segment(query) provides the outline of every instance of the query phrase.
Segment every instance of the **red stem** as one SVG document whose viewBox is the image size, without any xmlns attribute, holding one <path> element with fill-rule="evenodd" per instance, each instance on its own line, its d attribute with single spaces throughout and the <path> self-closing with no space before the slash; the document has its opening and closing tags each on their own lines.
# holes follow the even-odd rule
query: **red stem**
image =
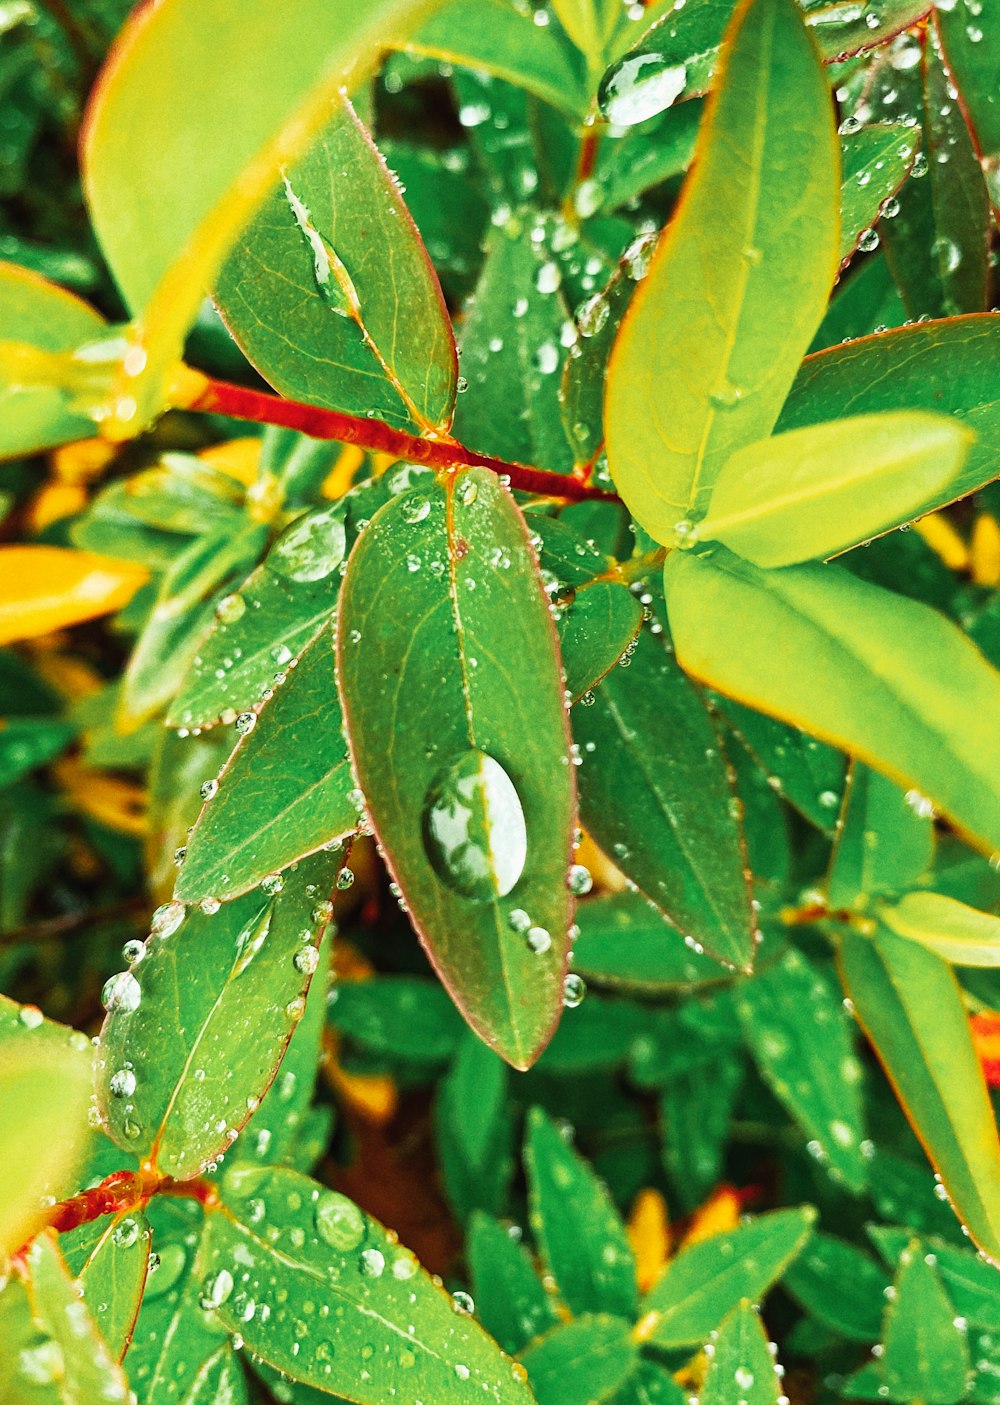
<svg viewBox="0 0 1000 1405">
<path fill-rule="evenodd" d="M 212 1184 L 199 1178 L 188 1181 L 177 1181 L 148 1170 L 135 1173 L 123 1170 L 109 1176 L 97 1186 L 51 1206 L 45 1216 L 45 1226 L 62 1233 L 102 1217 L 142 1208 L 155 1194 L 166 1194 L 194 1199 L 206 1206 L 215 1203 L 217 1192 Z"/>
<path fill-rule="evenodd" d="M 433 439 L 412 435 L 376 419 L 355 417 L 252 390 L 213 379 L 186 408 L 298 430 L 316 439 L 329 439 L 444 470 L 478 465 L 506 477 L 514 489 L 569 501 L 597 500 L 619 502 L 617 495 L 587 485 L 570 476 L 513 463 L 467 448 L 451 438 Z"/>
</svg>

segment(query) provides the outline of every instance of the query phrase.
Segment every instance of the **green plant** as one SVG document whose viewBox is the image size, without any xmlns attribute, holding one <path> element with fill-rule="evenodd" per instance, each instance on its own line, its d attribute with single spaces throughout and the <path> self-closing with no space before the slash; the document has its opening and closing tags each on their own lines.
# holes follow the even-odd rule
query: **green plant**
<svg viewBox="0 0 1000 1405">
<path fill-rule="evenodd" d="M 679 1402 L 1000 1401 L 1000 1150 L 989 1084 L 999 1082 L 1000 843 L 999 317 L 989 310 L 1000 153 L 996 0 L 836 5 L 595 0 L 372 0 L 364 5 L 166 0 L 138 9 L 114 43 L 81 124 L 84 210 L 33 195 L 58 179 L 92 74 L 122 16 L 116 4 L 0 6 L 0 91 L 10 89 L 14 162 L 0 241 L 0 444 L 8 544 L 0 548 L 1 983 L 0 1092 L 7 1152 L 0 1175 L 0 1373 L 4 1401 L 316 1401 Z"/>
</svg>

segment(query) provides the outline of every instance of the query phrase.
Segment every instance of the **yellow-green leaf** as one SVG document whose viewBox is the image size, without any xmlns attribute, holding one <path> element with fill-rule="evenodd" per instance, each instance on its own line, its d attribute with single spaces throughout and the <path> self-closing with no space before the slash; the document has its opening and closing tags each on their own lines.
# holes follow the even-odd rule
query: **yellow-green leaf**
<svg viewBox="0 0 1000 1405">
<path fill-rule="evenodd" d="M 126 604 L 149 576 L 143 566 L 92 553 L 42 545 L 13 545 L 0 548 L 0 644 L 32 638 L 117 610 Z"/>
<path fill-rule="evenodd" d="M 788 432 L 746 446 L 731 457 L 721 471 L 710 500 L 707 517 L 694 530 L 698 540 L 717 540 L 761 567 L 776 567 L 834 555 L 904 522 L 937 494 L 947 501 L 947 490 L 961 467 L 975 435 L 957 420 L 923 411 L 890 412 L 852 417 Z"/>
<path fill-rule="evenodd" d="M 885 923 L 896 935 L 921 944 L 953 965 L 985 967 L 1000 966 L 1000 917 L 978 910 L 952 898 L 932 892 L 914 892 L 903 897 L 895 906 L 882 908 L 880 915 Z"/>
<path fill-rule="evenodd" d="M 712 96 L 678 214 L 665 232 L 622 325 L 610 362 L 605 413 L 609 465 L 617 487 L 640 524 L 659 541 L 672 542 L 677 523 L 703 514 L 714 479 L 731 452 L 769 433 L 824 311 L 838 261 L 839 153 L 828 86 L 816 52 L 793 0 L 754 0 L 740 9 L 727 37 L 719 87 Z"/>
</svg>

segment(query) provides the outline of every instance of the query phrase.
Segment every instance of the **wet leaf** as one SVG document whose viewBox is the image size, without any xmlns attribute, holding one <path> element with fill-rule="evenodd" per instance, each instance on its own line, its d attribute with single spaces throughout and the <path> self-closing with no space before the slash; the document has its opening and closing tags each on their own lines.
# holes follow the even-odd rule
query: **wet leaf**
<svg viewBox="0 0 1000 1405">
<path fill-rule="evenodd" d="M 954 899 L 932 892 L 908 893 L 892 906 L 884 905 L 880 910 L 880 918 L 895 935 L 920 944 L 953 965 L 985 967 L 1000 966 L 1000 917 L 980 911 Z"/>
<path fill-rule="evenodd" d="M 783 1286 L 811 1316 L 834 1332 L 853 1341 L 870 1343 L 878 1339 L 889 1280 L 884 1271 L 865 1253 L 847 1241 L 816 1232 L 783 1276 Z"/>
<path fill-rule="evenodd" d="M 557 1323 L 558 1318 L 555 1299 L 542 1285 L 526 1248 L 512 1234 L 509 1228 L 481 1212 L 475 1212 L 470 1222 L 467 1251 L 478 1318 L 505 1351 L 518 1352 Z"/>
<path fill-rule="evenodd" d="M 874 226 L 886 209 L 892 210 L 891 202 L 905 179 L 917 149 L 917 138 L 912 129 L 903 125 L 874 123 L 864 126 L 856 132 L 842 137 L 841 235 L 840 254 L 842 260 L 849 259 L 857 248 L 861 236 Z"/>
<path fill-rule="evenodd" d="M 817 1213 L 810 1206 L 764 1214 L 734 1230 L 717 1234 L 680 1252 L 644 1299 L 645 1313 L 637 1328 L 642 1340 L 663 1348 L 701 1345 L 719 1324 L 735 1302 L 744 1299 L 755 1302 L 763 1296 L 807 1242 Z"/>
<path fill-rule="evenodd" d="M 957 981 L 946 963 L 932 952 L 883 928 L 872 939 L 844 930 L 839 956 L 842 978 L 860 1024 L 871 1041 L 903 1107 L 943 1183 L 955 1209 L 976 1245 L 995 1263 L 1000 1262 L 1000 1141 Z"/>
<path fill-rule="evenodd" d="M 673 925 L 665 920 L 659 910 L 639 893 L 624 893 L 589 901 L 578 906 L 576 920 L 581 932 L 574 946 L 574 968 L 589 982 L 630 992 L 655 993 L 692 987 L 725 979 L 726 974 L 713 959 L 692 949 Z"/>
<path fill-rule="evenodd" d="M 894 783 L 857 761 L 851 767 L 850 778 L 826 885 L 829 905 L 836 908 L 862 905 L 868 896 L 905 890 L 924 874 L 931 864 L 934 851 L 934 831 L 931 817 L 919 802 L 915 803 Z"/>
<path fill-rule="evenodd" d="M 580 771 L 581 816 L 587 829 L 623 872 L 651 899 L 697 951 L 700 946 L 718 960 L 747 969 L 752 965 L 754 923 L 740 830 L 727 766 L 715 727 L 697 690 L 691 686 L 660 639 L 645 631 L 640 634 L 627 668 L 615 668 L 595 691 L 592 705 L 574 710 L 574 735 L 583 755 Z"/>
<path fill-rule="evenodd" d="M 350 557 L 338 619 L 338 669 L 352 758 L 376 833 L 432 961 L 463 1013 L 481 1036 L 517 1067 L 528 1067 L 544 1046 L 560 1013 L 571 900 L 566 886 L 575 807 L 561 679 L 551 619 L 522 518 L 502 485 L 490 473 L 473 470 L 450 488 L 420 488 L 393 500 L 374 517 Z"/>
<path fill-rule="evenodd" d="M 720 85 L 707 108 L 693 170 L 676 217 L 667 228 L 622 324 L 609 365 L 606 410 L 609 469 L 636 520 L 656 539 L 672 545 L 677 524 L 703 515 L 714 481 L 730 453 L 769 433 L 825 308 L 837 259 L 839 161 L 828 88 L 813 45 L 791 0 L 757 0 L 739 10 L 730 30 Z M 667 419 L 662 386 L 672 385 Z"/>
<path fill-rule="evenodd" d="M 573 1313 L 616 1313 L 633 1316 L 638 1302 L 635 1262 L 622 1221 L 605 1187 L 580 1155 L 569 1146 L 556 1127 L 539 1108 L 529 1112 L 525 1157 L 529 1188 L 530 1222 L 544 1261 L 557 1284 L 561 1296 Z"/>
<path fill-rule="evenodd" d="M 968 1324 L 993 1332 L 1000 1330 L 1000 1298 L 997 1293 L 998 1283 L 997 1270 L 971 1250 L 956 1249 L 938 1238 L 916 1241 L 910 1230 L 893 1226 L 869 1225 L 867 1232 L 888 1264 L 894 1267 L 908 1248 L 916 1243 L 918 1252 L 935 1267 L 938 1276 L 955 1310 Z"/>
<path fill-rule="evenodd" d="M 210 794 L 191 833 L 175 892 L 182 902 L 239 895 L 299 859 L 342 840 L 356 829 L 359 815 L 352 801 L 353 786 L 343 734 L 331 636 L 324 629 L 302 652 L 295 667 L 258 714 L 242 713 L 240 719 L 257 718 L 247 729 L 215 781 L 206 776 Z"/>
<path fill-rule="evenodd" d="M 331 1022 L 345 1037 L 373 1054 L 389 1059 L 402 1059 L 433 1063 L 447 1061 L 456 1051 L 463 1033 L 463 1025 L 454 1007 L 440 986 L 426 979 L 404 976 L 389 976 L 384 978 L 340 984 L 330 1011 Z"/>
<path fill-rule="evenodd" d="M 714 1348 L 700 1396 L 700 1405 L 774 1405 L 784 1392 L 762 1323 L 750 1305 L 743 1302 L 723 1322 L 714 1343 Z"/>
<path fill-rule="evenodd" d="M 632 1373 L 638 1362 L 638 1350 L 629 1321 L 608 1314 L 585 1313 L 557 1326 L 540 1341 L 528 1348 L 521 1358 L 528 1371 L 529 1381 L 538 1405 L 572 1405 L 584 1398 L 589 1402 L 602 1402 L 611 1399 Z"/>
<path fill-rule="evenodd" d="M 343 1196 L 289 1170 L 234 1170 L 222 1182 L 223 1206 L 208 1217 L 206 1296 L 229 1331 L 239 1331 L 250 1351 L 295 1380 L 367 1405 L 381 1405 L 405 1394 L 428 1400 L 484 1400 L 510 1405 L 532 1399 L 519 1373 L 470 1316 L 465 1315 L 383 1228 Z"/>
<path fill-rule="evenodd" d="M 253 365 L 283 395 L 354 415 L 368 414 L 405 428 L 446 430 L 452 421 L 457 373 L 454 338 L 437 279 L 393 177 L 349 102 L 344 98 L 303 159 L 291 166 L 235 244 L 216 283 L 215 298 L 231 332 Z"/>
<path fill-rule="evenodd" d="M 143 1212 L 131 1212 L 96 1221 L 60 1237 L 60 1247 L 72 1276 L 80 1282 L 84 1300 L 112 1355 L 121 1361 L 130 1342 L 147 1280 L 150 1263 L 150 1226 Z"/>
<path fill-rule="evenodd" d="M 861 1080 L 863 1069 L 854 1051 L 851 1027 L 844 1015 L 841 995 L 822 973 L 794 949 L 768 970 L 734 987 L 734 1004 L 747 1042 L 764 1080 L 803 1130 L 809 1151 L 829 1170 L 830 1176 L 856 1194 L 865 1188 L 866 1175 L 862 1144 L 865 1138 Z"/>
<path fill-rule="evenodd" d="M 445 1189 L 457 1217 L 463 1221 L 477 1210 L 498 1215 L 506 1204 L 515 1165 L 514 1128 L 509 1102 L 509 1072 L 500 1058 L 469 1032 L 464 1030 L 458 1051 L 439 1090 L 435 1111 L 435 1127 Z"/>
<path fill-rule="evenodd" d="M 762 572 L 732 555 L 719 553 L 709 559 L 679 552 L 668 558 L 665 580 L 671 628 L 680 661 L 696 678 L 840 745 L 926 795 L 966 831 L 991 848 L 1000 847 L 1000 807 L 996 785 L 1000 769 L 1000 742 L 990 721 L 1000 703 L 1000 677 L 955 626 L 931 609 L 862 582 L 836 566 L 816 564 Z M 754 628 L 734 633 L 730 624 L 736 618 L 752 619 Z"/>
<path fill-rule="evenodd" d="M 970 1363 L 965 1333 L 954 1323 L 955 1311 L 933 1265 L 914 1243 L 903 1251 L 891 1301 L 887 1307 L 884 1330 L 885 1345 L 883 1362 L 884 1378 L 892 1397 L 926 1401 L 930 1405 L 954 1405 L 966 1397 L 966 1381 Z"/>
<path fill-rule="evenodd" d="M 160 914 L 140 962 L 110 979 L 103 994 L 107 1013 L 98 1055 L 98 1091 L 108 1134 L 125 1149 L 151 1158 L 161 1173 L 183 1179 L 197 1174 L 226 1151 L 258 1105 L 273 1078 L 292 1033 L 305 1008 L 305 996 L 318 962 L 318 941 L 326 922 L 335 866 L 329 855 L 316 855 L 285 877 L 283 890 L 273 897 L 258 891 L 210 913 L 184 910 L 178 902 Z"/>
<path fill-rule="evenodd" d="M 47 545 L 5 545 L 0 548 L 0 644 L 37 637 L 121 609 L 148 578 L 147 569 L 114 558 Z"/>
</svg>

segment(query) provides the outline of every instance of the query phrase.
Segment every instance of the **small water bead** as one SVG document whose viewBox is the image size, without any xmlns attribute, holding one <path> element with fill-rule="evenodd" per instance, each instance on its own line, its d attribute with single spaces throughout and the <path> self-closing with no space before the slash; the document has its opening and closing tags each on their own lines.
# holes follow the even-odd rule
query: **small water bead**
<svg viewBox="0 0 1000 1405">
<path fill-rule="evenodd" d="M 345 891 L 349 889 L 353 886 L 355 879 L 355 873 L 348 867 L 344 867 L 338 872 L 335 885 L 338 890 Z"/>
<path fill-rule="evenodd" d="M 141 989 L 137 980 L 131 973 L 126 971 L 112 976 L 104 985 L 101 998 L 104 1009 L 109 1013 L 131 1013 L 138 1009 L 141 1002 Z"/>
<path fill-rule="evenodd" d="M 874 228 L 869 228 L 862 233 L 858 241 L 858 247 L 863 252 L 872 252 L 879 246 L 880 240 L 878 233 Z"/>
<path fill-rule="evenodd" d="M 576 320 L 580 335 L 585 338 L 590 338 L 598 334 L 607 323 L 610 316 L 610 306 L 607 299 L 603 294 L 598 293 L 593 295 L 581 304 L 576 313 Z"/>
<path fill-rule="evenodd" d="M 543 955 L 551 949 L 552 943 L 551 936 L 548 930 L 540 926 L 534 925 L 529 927 L 525 935 L 526 942 L 530 950 L 536 955 Z"/>
<path fill-rule="evenodd" d="M 314 946 L 310 944 L 299 949 L 293 959 L 294 968 L 301 974 L 313 974 L 319 965 L 319 950 Z"/>
<path fill-rule="evenodd" d="M 201 900 L 198 905 L 200 911 L 205 915 L 211 916 L 217 914 L 221 907 L 221 903 L 218 898 L 210 896 Z"/>
<path fill-rule="evenodd" d="M 639 236 L 628 245 L 622 256 L 622 264 L 627 276 L 633 281 L 641 281 L 648 273 L 656 243 L 656 237 L 652 234 L 644 234 Z"/>
<path fill-rule="evenodd" d="M 379 1249 L 370 1248 L 363 1250 L 359 1258 L 359 1267 L 363 1276 L 378 1279 L 385 1270 L 385 1257 Z"/>
<path fill-rule="evenodd" d="M 943 273 L 951 273 L 956 271 L 962 262 L 962 253 L 955 241 L 943 236 L 934 240 L 930 250 L 937 260 Z"/>
<path fill-rule="evenodd" d="M 401 506 L 400 510 L 404 520 L 413 525 L 419 524 L 429 516 L 431 509 L 431 504 L 428 498 L 421 496 L 415 496 L 406 500 Z"/>
<path fill-rule="evenodd" d="M 734 1374 L 735 1384 L 743 1391 L 748 1391 L 753 1387 L 755 1380 L 754 1374 L 747 1367 L 741 1366 L 736 1369 Z"/>
<path fill-rule="evenodd" d="M 475 1304 L 473 1299 L 470 1294 L 461 1290 L 458 1290 L 452 1293 L 452 1299 L 455 1310 L 464 1315 L 473 1315 L 475 1311 Z"/>
<path fill-rule="evenodd" d="M 187 855 L 187 845 L 177 847 L 174 852 L 173 857 L 174 865 L 179 868 L 183 865 Z"/>
<path fill-rule="evenodd" d="M 449 888 L 474 901 L 487 901 L 510 892 L 521 877 L 527 857 L 527 836 L 523 810 L 516 790 L 506 771 L 492 756 L 471 748 L 438 774 L 428 790 L 424 805 L 422 829 L 425 848 L 436 874 Z"/>
<path fill-rule="evenodd" d="M 256 725 L 257 721 L 257 715 L 251 711 L 247 711 L 237 715 L 235 726 L 240 735 L 244 736 L 250 733 Z"/>
<path fill-rule="evenodd" d="M 686 67 L 656 53 L 628 54 L 608 71 L 602 80 L 598 92 L 598 103 L 607 120 L 617 126 L 633 126 L 659 114 L 673 105 L 684 91 L 687 81 Z"/>
<path fill-rule="evenodd" d="M 345 1196 L 336 1192 L 323 1192 L 316 1203 L 314 1213 L 317 1232 L 326 1244 L 338 1251 L 348 1252 L 357 1249 L 367 1235 L 367 1226 L 364 1214 L 357 1205 Z"/>
<path fill-rule="evenodd" d="M 136 1075 L 130 1068 L 124 1068 L 114 1072 L 109 1081 L 109 1089 L 112 1095 L 117 1098 L 128 1098 L 134 1094 L 136 1087 Z"/>
<path fill-rule="evenodd" d="M 242 595 L 235 593 L 222 597 L 217 603 L 215 613 L 220 622 L 224 624 L 231 624 L 236 622 L 246 613 L 246 603 Z"/>
<path fill-rule="evenodd" d="M 572 864 L 568 871 L 567 878 L 567 886 L 572 894 L 576 896 L 582 896 L 590 892 L 593 886 L 593 879 L 591 873 L 583 864 Z"/>
<path fill-rule="evenodd" d="M 146 942 L 140 939 L 132 939 L 125 943 L 122 949 L 123 958 L 130 966 L 140 963 L 145 956 L 147 950 Z"/>
<path fill-rule="evenodd" d="M 586 985 L 580 976 L 571 972 L 564 977 L 563 988 L 563 1004 L 565 1008 L 572 1009 L 577 1008 L 582 1002 L 586 994 Z"/>
<path fill-rule="evenodd" d="M 21 1024 L 28 1029 L 35 1029 L 40 1027 L 44 1021 L 44 1017 L 41 1010 L 37 1006 L 31 1005 L 24 1005 L 19 1012 L 19 1019 Z"/>
<path fill-rule="evenodd" d="M 117 1248 L 127 1249 L 133 1247 L 138 1241 L 140 1232 L 138 1223 L 133 1217 L 126 1217 L 112 1230 L 112 1239 Z"/>
<path fill-rule="evenodd" d="M 532 925 L 531 919 L 528 913 L 523 909 L 518 907 L 511 910 L 508 916 L 508 925 L 511 930 L 517 933 L 523 934 L 527 932 Z"/>
<path fill-rule="evenodd" d="M 547 375 L 554 373 L 559 367 L 559 350 L 553 342 L 548 341 L 541 344 L 535 351 L 535 364 L 540 373 Z"/>
<path fill-rule="evenodd" d="M 557 264 L 552 261 L 547 261 L 539 267 L 534 280 L 536 289 L 544 295 L 555 293 L 561 284 L 561 275 Z"/>
<path fill-rule="evenodd" d="M 284 881 L 283 876 L 279 873 L 272 873 L 265 876 L 260 883 L 260 887 L 263 893 L 267 896 L 275 896 L 281 893 L 284 887 Z"/>
<path fill-rule="evenodd" d="M 857 116 L 849 115 L 842 120 L 838 128 L 838 134 L 843 135 L 851 135 L 859 131 L 862 125 L 861 121 Z"/>
<path fill-rule="evenodd" d="M 343 562 L 346 554 L 346 529 L 343 512 L 339 505 L 307 513 L 292 522 L 275 543 L 267 558 L 267 564 L 275 573 L 295 581 L 304 583 L 318 581 L 331 575 Z"/>
<path fill-rule="evenodd" d="M 223 1268 L 206 1280 L 199 1300 L 202 1308 L 207 1311 L 216 1309 L 224 1304 L 232 1294 L 235 1286 L 232 1274 L 227 1269 Z"/>
</svg>

